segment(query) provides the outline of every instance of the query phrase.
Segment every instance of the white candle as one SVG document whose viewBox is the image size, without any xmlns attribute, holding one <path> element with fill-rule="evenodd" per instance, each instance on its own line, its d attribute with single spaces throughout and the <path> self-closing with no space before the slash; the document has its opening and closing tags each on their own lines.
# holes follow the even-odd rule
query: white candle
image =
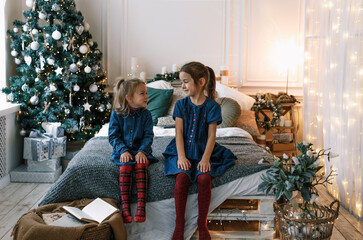
<svg viewBox="0 0 363 240">
<path fill-rule="evenodd" d="M 292 125 L 292 121 L 290 120 L 285 120 L 284 122 L 284 126 L 287 127 L 291 127 Z"/>
<path fill-rule="evenodd" d="M 177 64 L 173 64 L 172 67 L 172 72 L 174 73 L 179 71 L 179 66 Z"/>
<path fill-rule="evenodd" d="M 140 79 L 145 82 L 146 82 L 146 73 L 144 72 L 140 72 Z"/>
<path fill-rule="evenodd" d="M 228 70 L 228 66 L 222 66 L 221 65 L 220 70 L 221 83 L 227 85 L 229 84 Z"/>
<path fill-rule="evenodd" d="M 166 74 L 167 72 L 167 67 L 165 66 L 164 65 L 161 69 L 161 74 Z"/>
<path fill-rule="evenodd" d="M 284 121 L 284 116 L 280 116 L 279 122 L 279 126 L 282 127 L 284 126 L 285 119 Z"/>
<path fill-rule="evenodd" d="M 138 58 L 136 57 L 132 57 L 131 60 L 131 70 L 136 70 L 138 66 Z"/>
</svg>

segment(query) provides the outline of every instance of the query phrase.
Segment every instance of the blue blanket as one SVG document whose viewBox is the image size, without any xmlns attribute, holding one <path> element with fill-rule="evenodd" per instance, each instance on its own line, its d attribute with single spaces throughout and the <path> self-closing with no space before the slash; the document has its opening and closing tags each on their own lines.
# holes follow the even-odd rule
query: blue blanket
<svg viewBox="0 0 363 240">
<path fill-rule="evenodd" d="M 107 137 L 94 137 L 88 141 L 82 149 L 70 162 L 67 168 L 58 180 L 47 193 L 39 205 L 43 205 L 53 203 L 71 201 L 84 198 L 111 198 L 120 201 L 120 192 L 118 180 L 119 176 L 119 168 L 110 161 L 112 149 L 108 142 Z M 265 151 L 252 140 L 248 138 L 240 137 L 223 137 L 215 140 L 220 144 L 230 149 L 237 157 L 235 165 L 230 168 L 221 176 L 212 179 L 212 188 L 219 186 L 237 179 L 260 171 L 269 167 L 269 165 L 259 165 L 258 161 L 263 158 L 267 159 L 271 159 L 271 155 Z M 156 163 L 149 166 L 149 176 L 147 202 L 150 202 L 173 198 L 175 182 L 175 177 L 168 177 L 164 176 L 164 158 L 162 153 L 173 137 L 155 137 L 152 147 L 154 156 L 160 160 Z M 196 182 L 189 187 L 189 194 L 196 193 L 198 189 Z M 132 201 L 136 202 L 136 188 L 133 183 L 132 194 Z"/>
</svg>

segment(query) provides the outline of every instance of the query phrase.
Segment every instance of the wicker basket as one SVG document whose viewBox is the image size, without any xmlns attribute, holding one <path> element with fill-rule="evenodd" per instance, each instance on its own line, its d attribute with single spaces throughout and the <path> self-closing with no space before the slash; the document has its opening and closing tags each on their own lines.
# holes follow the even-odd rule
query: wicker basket
<svg viewBox="0 0 363 240">
<path fill-rule="evenodd" d="M 312 219 L 314 218 L 297 218 L 290 215 L 291 212 L 286 209 L 286 203 L 282 204 L 274 203 L 274 210 L 276 215 L 276 219 L 279 226 L 280 232 L 280 240 L 308 240 L 306 239 L 314 240 L 329 240 L 331 237 L 335 219 L 338 217 L 340 204 L 339 201 L 336 200 L 331 203 L 329 207 L 320 207 L 319 211 L 322 217 L 323 218 Z M 338 205 L 333 209 L 334 204 Z"/>
<path fill-rule="evenodd" d="M 113 234 L 112 231 L 111 226 L 108 224 L 101 224 L 96 227 L 86 229 L 83 233 L 80 239 L 83 240 L 110 240 Z"/>
</svg>

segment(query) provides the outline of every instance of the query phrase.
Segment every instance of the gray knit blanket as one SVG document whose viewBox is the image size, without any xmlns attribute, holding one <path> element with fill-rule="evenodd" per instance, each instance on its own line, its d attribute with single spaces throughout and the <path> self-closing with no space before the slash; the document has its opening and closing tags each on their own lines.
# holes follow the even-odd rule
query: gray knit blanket
<svg viewBox="0 0 363 240">
<path fill-rule="evenodd" d="M 110 160 L 112 150 L 107 137 L 94 137 L 88 141 L 81 150 L 70 162 L 66 170 L 46 194 L 39 205 L 61 202 L 71 201 L 84 198 L 111 198 L 120 201 L 119 176 L 119 168 L 113 163 Z M 230 168 L 222 175 L 212 179 L 212 188 L 219 186 L 237 179 L 260 171 L 269 167 L 269 165 L 261 165 L 257 162 L 263 158 L 267 159 L 271 159 L 271 155 L 266 152 L 251 139 L 244 137 L 222 137 L 215 140 L 220 144 L 230 149 L 237 157 L 235 165 Z M 160 161 L 149 166 L 149 176 L 147 202 L 150 202 L 173 198 L 176 178 L 172 176 L 164 177 L 164 158 L 162 153 L 173 137 L 155 137 L 152 145 L 153 155 Z M 189 189 L 189 195 L 198 192 L 197 183 L 192 183 Z M 132 194 L 132 201 L 136 202 L 136 187 L 133 183 Z"/>
</svg>

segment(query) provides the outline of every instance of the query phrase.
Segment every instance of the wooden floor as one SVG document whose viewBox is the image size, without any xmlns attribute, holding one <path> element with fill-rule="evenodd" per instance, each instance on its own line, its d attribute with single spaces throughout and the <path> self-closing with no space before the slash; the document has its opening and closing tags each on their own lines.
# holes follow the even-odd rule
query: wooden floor
<svg viewBox="0 0 363 240">
<path fill-rule="evenodd" d="M 0 239 L 5 240 L 12 239 L 10 235 L 13 227 L 19 218 L 30 209 L 37 207 L 43 196 L 49 189 L 53 185 L 49 184 L 23 183 L 11 183 L 11 184 L 0 190 Z M 332 240 L 354 240 L 363 239 L 363 221 L 359 221 L 346 210 L 341 207 L 339 216 L 335 223 L 333 233 Z M 332 203 L 332 199 L 325 189 L 324 187 L 319 188 L 320 195 L 319 199 L 321 203 L 328 204 Z"/>
</svg>

